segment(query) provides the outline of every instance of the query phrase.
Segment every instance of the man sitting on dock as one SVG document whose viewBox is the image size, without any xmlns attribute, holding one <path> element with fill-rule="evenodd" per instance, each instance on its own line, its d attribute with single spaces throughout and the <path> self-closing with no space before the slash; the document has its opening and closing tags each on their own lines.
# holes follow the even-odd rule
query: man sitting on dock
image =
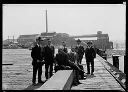
<svg viewBox="0 0 128 92">
<path fill-rule="evenodd" d="M 58 51 L 58 53 L 57 53 L 55 58 L 56 66 L 57 67 L 59 68 L 55 68 L 55 71 L 62 70 L 66 69 L 68 67 L 72 67 L 70 68 L 78 71 L 83 73 L 85 72 L 81 69 L 80 69 L 78 65 L 73 62 L 70 61 L 68 56 L 69 55 L 65 53 L 62 48 L 59 48 Z"/>
<path fill-rule="evenodd" d="M 75 48 L 71 47 L 71 51 L 68 53 L 69 59 L 69 60 L 79 66 L 77 60 L 77 53 L 75 52 Z M 74 78 L 73 85 L 75 85 L 80 84 L 79 79 L 79 71 L 78 70 L 74 70 Z"/>
</svg>

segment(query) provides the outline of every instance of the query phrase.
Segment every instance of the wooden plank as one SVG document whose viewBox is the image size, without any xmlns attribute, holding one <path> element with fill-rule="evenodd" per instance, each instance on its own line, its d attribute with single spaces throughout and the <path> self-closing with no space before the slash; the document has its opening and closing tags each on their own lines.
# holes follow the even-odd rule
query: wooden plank
<svg viewBox="0 0 128 92">
<path fill-rule="evenodd" d="M 104 67 L 100 61 L 99 61 L 97 57 L 94 62 L 94 75 L 85 75 L 86 77 L 86 79 L 82 80 L 79 81 L 83 84 L 81 84 L 76 86 L 72 86 L 71 90 L 117 90 L 124 91 L 124 90 L 120 85 L 114 78 Z M 87 71 L 87 69 L 86 65 L 83 65 L 85 70 L 83 71 Z"/>
<path fill-rule="evenodd" d="M 73 80 L 73 75 L 74 77 L 73 72 L 73 70 L 62 70 L 58 71 L 48 80 L 39 88 L 35 89 L 36 90 L 70 90 Z"/>
</svg>

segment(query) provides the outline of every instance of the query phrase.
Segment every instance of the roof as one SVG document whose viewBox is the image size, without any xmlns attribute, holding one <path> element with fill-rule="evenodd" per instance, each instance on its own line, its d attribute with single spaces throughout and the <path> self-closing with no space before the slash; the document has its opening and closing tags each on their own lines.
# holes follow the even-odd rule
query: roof
<svg viewBox="0 0 128 92">
<path fill-rule="evenodd" d="M 108 34 L 100 34 L 100 37 L 108 37 Z"/>
<path fill-rule="evenodd" d="M 38 36 L 40 34 L 33 34 L 31 35 L 21 35 L 17 38 L 20 39 L 32 39 Z"/>
<path fill-rule="evenodd" d="M 56 32 L 50 32 L 52 33 L 48 32 L 49 33 L 44 32 L 46 33 L 41 33 L 41 36 L 55 36 L 56 34 Z"/>
<path fill-rule="evenodd" d="M 17 43 L 17 39 L 7 39 L 3 41 L 3 44 L 8 44 L 9 42 L 13 42 L 14 40 L 14 43 Z"/>
</svg>

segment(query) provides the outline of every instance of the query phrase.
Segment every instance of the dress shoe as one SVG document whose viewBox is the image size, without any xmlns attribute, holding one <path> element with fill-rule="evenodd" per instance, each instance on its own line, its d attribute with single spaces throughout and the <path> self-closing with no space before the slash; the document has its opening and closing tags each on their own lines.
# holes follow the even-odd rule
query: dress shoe
<svg viewBox="0 0 128 92">
<path fill-rule="evenodd" d="M 38 83 L 44 83 L 44 81 L 38 81 Z"/>
<path fill-rule="evenodd" d="M 92 72 L 91 75 L 94 75 Z"/>
<path fill-rule="evenodd" d="M 81 82 L 77 81 L 77 84 L 83 84 Z"/>
<path fill-rule="evenodd" d="M 33 86 L 37 85 L 35 84 L 37 83 L 32 83 Z"/>
<path fill-rule="evenodd" d="M 91 73 L 87 73 L 85 74 L 89 74 Z"/>
</svg>

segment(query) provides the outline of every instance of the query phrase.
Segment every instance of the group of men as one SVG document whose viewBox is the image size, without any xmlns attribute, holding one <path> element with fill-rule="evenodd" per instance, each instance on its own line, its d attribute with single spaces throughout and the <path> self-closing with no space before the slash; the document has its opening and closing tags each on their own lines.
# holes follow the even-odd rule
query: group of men
<svg viewBox="0 0 128 92">
<path fill-rule="evenodd" d="M 51 44 L 51 40 L 49 39 L 47 39 L 47 45 L 43 47 L 41 43 L 43 42 L 41 41 L 45 41 L 40 38 L 42 37 L 38 37 L 36 40 L 36 42 L 33 48 L 32 47 L 31 56 L 33 60 L 32 59 L 33 71 L 33 75 L 32 82 L 34 86 L 36 83 L 36 75 L 38 70 L 38 83 L 43 83 L 45 82 L 41 80 L 42 70 L 42 65 L 46 64 L 45 65 L 45 74 L 46 80 L 50 78 L 52 75 L 53 67 L 54 59 L 54 55 L 55 49 L 53 45 Z"/>
<path fill-rule="evenodd" d="M 36 39 L 36 43 L 32 49 L 31 56 L 33 60 L 32 62 L 33 68 L 33 77 L 32 81 L 35 86 L 36 82 L 36 75 L 38 70 L 38 83 L 45 83 L 41 80 L 42 70 L 42 65 L 46 64 L 45 65 L 45 76 L 46 80 L 50 78 L 53 74 L 53 66 L 54 64 L 54 68 L 55 72 L 59 70 L 71 68 L 75 70 L 75 76 L 76 74 L 75 80 L 76 78 L 77 83 L 79 83 L 79 74 L 84 74 L 84 70 L 79 66 L 81 66 L 81 62 L 83 58 L 84 53 L 85 55 L 87 66 L 87 74 L 90 74 L 90 63 L 91 65 L 91 74 L 93 74 L 94 70 L 94 58 L 96 57 L 96 53 L 95 50 L 92 45 L 92 42 L 88 42 L 87 45 L 88 45 L 86 49 L 81 45 L 81 40 L 78 39 L 77 42 L 77 46 L 73 48 L 72 46 L 71 49 L 71 50 L 68 54 L 68 48 L 67 50 L 66 43 L 64 42 L 62 42 L 62 47 L 58 49 L 58 53 L 54 56 L 55 52 L 55 48 L 54 47 L 51 43 L 51 40 L 49 39 L 47 39 L 47 45 L 43 47 L 41 44 L 41 37 L 39 37 Z"/>
</svg>

